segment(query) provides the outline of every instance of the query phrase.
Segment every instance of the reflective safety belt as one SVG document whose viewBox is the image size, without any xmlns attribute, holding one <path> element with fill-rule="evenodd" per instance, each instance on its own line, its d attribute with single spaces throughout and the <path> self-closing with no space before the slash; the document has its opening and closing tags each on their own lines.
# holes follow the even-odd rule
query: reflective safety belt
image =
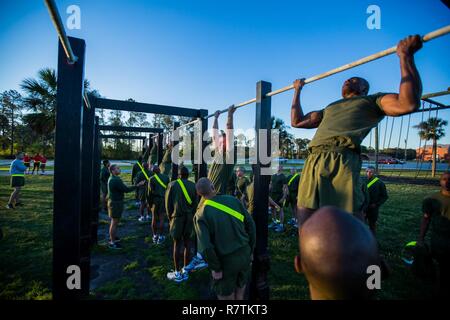
<svg viewBox="0 0 450 320">
<path fill-rule="evenodd" d="M 177 179 L 177 181 L 181 188 L 185 198 L 189 205 L 193 204 L 192 203 L 192 200 L 189 195 L 184 184 L 181 179 Z"/>
<path fill-rule="evenodd" d="M 295 175 L 289 180 L 288 185 L 289 187 L 291 184 L 298 175 L 299 177 L 299 173 L 295 173 L 297 174 L 293 174 Z"/>
<path fill-rule="evenodd" d="M 25 174 L 14 174 L 10 175 L 13 177 L 25 177 Z"/>
<path fill-rule="evenodd" d="M 145 177 L 148 182 L 149 178 L 142 165 L 138 162 L 137 163 Z"/>
<path fill-rule="evenodd" d="M 367 184 L 367 188 L 369 188 L 380 179 L 377 177 L 374 178 L 374 179 Z"/>
<path fill-rule="evenodd" d="M 243 215 L 239 212 L 229 207 L 214 201 L 210 200 L 206 200 L 204 205 L 208 205 L 224 212 L 236 218 L 242 222 L 244 221 L 244 215 Z"/>
<path fill-rule="evenodd" d="M 153 175 L 153 176 L 161 186 L 165 189 L 167 188 L 166 184 L 163 183 L 156 173 Z"/>
</svg>

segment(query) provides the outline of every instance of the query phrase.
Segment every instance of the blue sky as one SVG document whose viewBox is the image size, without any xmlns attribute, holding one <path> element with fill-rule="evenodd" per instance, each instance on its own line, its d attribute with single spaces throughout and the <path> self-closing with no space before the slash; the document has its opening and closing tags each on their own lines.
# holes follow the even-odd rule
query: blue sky
<svg viewBox="0 0 450 320">
<path fill-rule="evenodd" d="M 81 30 L 67 30 L 68 35 L 85 39 L 87 44 L 86 76 L 104 97 L 118 99 L 132 98 L 138 101 L 197 108 L 207 108 L 210 112 L 253 98 L 255 94 L 257 80 L 271 81 L 273 90 L 288 85 L 297 77 L 308 77 L 395 45 L 403 37 L 410 34 L 425 34 L 450 23 L 450 11 L 438 0 L 394 1 L 214 1 L 180 1 L 176 0 L 140 1 L 87 1 L 56 1 L 63 19 L 67 19 L 66 8 L 73 3 L 81 8 Z M 0 90 L 18 89 L 22 79 L 32 76 L 42 67 L 57 67 L 57 38 L 43 1 L 31 0 L 1 1 L 0 11 Z M 369 79 L 372 92 L 386 91 L 393 92 L 398 90 L 400 76 L 397 56 L 391 56 L 308 85 L 303 91 L 303 104 L 306 111 L 322 108 L 340 97 L 340 89 L 343 81 L 354 74 Z M 445 90 L 450 84 L 450 35 L 427 43 L 417 55 L 416 60 L 424 85 L 424 93 Z M 289 123 L 290 106 L 292 91 L 272 97 L 272 113 Z M 236 127 L 249 128 L 254 126 L 254 105 L 249 105 L 236 112 Z M 381 8 L 381 30 L 369 30 L 366 26 L 367 8 L 372 3 Z M 315 131 L 292 129 L 294 136 L 311 138 Z M 396 120 L 391 146 L 397 145 L 400 120 Z M 418 141 L 416 131 L 411 129 L 409 147 L 417 147 Z M 448 105 L 450 96 L 435 99 Z M 450 111 L 443 111 L 439 116 L 449 119 Z M 412 117 L 412 124 L 416 124 L 420 119 L 420 115 Z M 447 136 L 441 142 L 450 143 L 450 127 Z"/>
</svg>

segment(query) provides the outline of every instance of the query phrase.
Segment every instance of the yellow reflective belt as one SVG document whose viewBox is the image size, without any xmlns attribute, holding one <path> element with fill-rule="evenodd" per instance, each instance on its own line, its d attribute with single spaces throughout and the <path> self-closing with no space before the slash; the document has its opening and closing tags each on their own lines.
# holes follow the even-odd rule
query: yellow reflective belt
<svg viewBox="0 0 450 320">
<path fill-rule="evenodd" d="M 220 210 L 236 218 L 242 222 L 244 221 L 244 215 L 243 215 L 239 212 L 229 207 L 214 201 L 210 200 L 206 200 L 204 205 L 208 205 Z"/>
<path fill-rule="evenodd" d="M 380 179 L 377 177 L 374 178 L 374 179 L 367 184 L 367 188 L 369 188 Z"/>
<path fill-rule="evenodd" d="M 185 197 L 187 202 L 188 202 L 189 205 L 192 204 L 192 200 L 189 195 L 184 184 L 181 179 L 177 179 L 177 181 L 181 188 Z"/>
<path fill-rule="evenodd" d="M 138 162 L 137 163 L 141 170 L 148 182 L 149 178 L 142 165 Z"/>
<path fill-rule="evenodd" d="M 156 173 L 153 175 L 153 176 L 161 186 L 165 189 L 168 187 L 161 181 L 161 180 Z"/>
<path fill-rule="evenodd" d="M 293 181 L 299 174 L 300 173 L 295 173 L 297 174 L 293 174 L 295 175 L 289 180 L 288 185 L 289 187 Z"/>
<path fill-rule="evenodd" d="M 10 176 L 15 177 L 23 177 L 26 175 L 24 174 L 13 174 Z"/>
</svg>

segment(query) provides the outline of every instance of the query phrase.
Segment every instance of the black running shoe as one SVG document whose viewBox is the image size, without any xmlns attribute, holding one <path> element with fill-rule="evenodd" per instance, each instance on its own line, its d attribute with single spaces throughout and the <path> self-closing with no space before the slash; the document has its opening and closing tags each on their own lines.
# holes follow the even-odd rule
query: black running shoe
<svg viewBox="0 0 450 320">
<path fill-rule="evenodd" d="M 121 250 L 122 248 L 122 246 L 118 243 L 115 242 L 111 243 L 111 241 L 108 245 L 109 248 L 112 249 L 117 250 Z"/>
</svg>

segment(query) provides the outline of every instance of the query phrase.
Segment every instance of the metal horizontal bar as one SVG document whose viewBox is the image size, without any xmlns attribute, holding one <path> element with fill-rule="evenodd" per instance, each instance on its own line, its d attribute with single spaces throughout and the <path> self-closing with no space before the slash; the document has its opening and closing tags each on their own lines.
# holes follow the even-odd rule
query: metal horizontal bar
<svg viewBox="0 0 450 320">
<path fill-rule="evenodd" d="M 137 102 L 125 101 L 109 99 L 101 98 L 96 98 L 95 107 L 100 109 L 117 110 L 127 111 L 134 112 L 140 112 L 156 114 L 172 115 L 176 116 L 191 117 L 202 117 L 207 114 L 207 110 L 201 109 L 195 109 L 161 105 L 145 103 Z"/>
<path fill-rule="evenodd" d="M 136 127 L 114 126 L 112 125 L 100 125 L 98 130 L 108 131 L 127 132 L 145 132 L 156 133 L 163 132 L 163 128 L 156 128 Z"/>
<path fill-rule="evenodd" d="M 446 90 L 448 91 L 443 91 L 432 93 L 427 94 L 423 95 L 421 99 L 423 100 L 424 99 L 436 97 L 447 95 L 449 95 L 450 93 L 450 87 Z"/>
<path fill-rule="evenodd" d="M 199 118 L 199 119 L 194 120 L 187 123 L 181 125 L 176 128 L 178 129 L 182 128 L 186 126 L 192 125 L 201 121 L 202 119 Z"/>
<path fill-rule="evenodd" d="M 54 0 L 44 0 L 49 13 L 51 19 L 54 25 L 63 48 L 65 52 L 68 59 L 69 63 L 75 63 L 78 59 L 73 52 L 67 36 L 60 16 L 55 2 Z"/>
<path fill-rule="evenodd" d="M 423 101 L 436 105 L 439 107 L 445 107 L 447 106 L 439 102 L 435 101 L 431 99 L 426 99 L 422 98 Z"/>
<path fill-rule="evenodd" d="M 144 140 L 147 138 L 144 136 L 134 136 L 116 135 L 102 135 L 102 134 L 98 137 L 105 139 L 118 139 L 131 140 L 135 140 L 140 139 Z"/>
<path fill-rule="evenodd" d="M 339 67 L 306 79 L 305 80 L 306 84 L 325 78 L 330 76 L 353 68 L 364 64 L 381 58 L 392 54 L 396 52 L 397 46 L 392 47 L 387 49 L 352 62 Z M 422 39 L 423 42 L 427 42 L 434 39 L 447 34 L 450 33 L 450 24 L 444 27 L 431 32 L 423 36 Z M 277 90 L 275 90 L 266 94 L 265 97 L 269 97 L 294 89 L 293 84 L 287 86 Z M 234 105 L 237 108 L 256 102 L 256 99 L 252 99 Z M 220 114 L 226 112 L 228 109 L 220 110 Z M 213 114 L 207 117 L 210 118 L 215 114 Z"/>
</svg>

